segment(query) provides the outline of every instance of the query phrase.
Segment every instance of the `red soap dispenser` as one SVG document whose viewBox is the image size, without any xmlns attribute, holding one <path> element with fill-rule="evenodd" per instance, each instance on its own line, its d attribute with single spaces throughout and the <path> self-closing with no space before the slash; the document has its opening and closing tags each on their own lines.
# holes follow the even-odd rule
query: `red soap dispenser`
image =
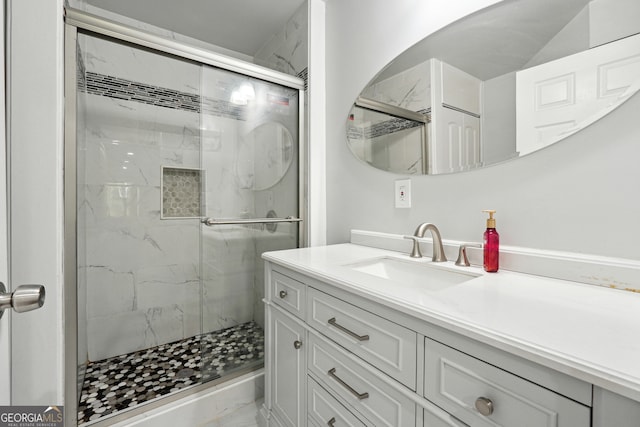
<svg viewBox="0 0 640 427">
<path fill-rule="evenodd" d="M 496 211 L 494 210 L 482 210 L 490 215 L 488 220 L 487 218 L 487 228 L 483 236 L 484 246 L 483 244 L 484 255 L 484 259 L 483 263 L 485 271 L 490 272 L 497 272 L 499 268 L 499 235 L 496 229 L 496 221 L 493 217 Z"/>
</svg>

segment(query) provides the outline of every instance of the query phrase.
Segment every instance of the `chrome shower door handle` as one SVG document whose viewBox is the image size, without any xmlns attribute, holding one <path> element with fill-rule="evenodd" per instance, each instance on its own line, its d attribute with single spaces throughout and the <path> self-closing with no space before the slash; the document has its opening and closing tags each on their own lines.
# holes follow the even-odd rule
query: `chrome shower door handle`
<svg viewBox="0 0 640 427">
<path fill-rule="evenodd" d="M 6 309 L 13 308 L 16 312 L 20 313 L 38 309 L 44 305 L 45 297 L 46 294 L 44 286 L 40 285 L 21 285 L 13 293 L 7 293 L 4 283 L 0 282 L 0 319 Z"/>
</svg>

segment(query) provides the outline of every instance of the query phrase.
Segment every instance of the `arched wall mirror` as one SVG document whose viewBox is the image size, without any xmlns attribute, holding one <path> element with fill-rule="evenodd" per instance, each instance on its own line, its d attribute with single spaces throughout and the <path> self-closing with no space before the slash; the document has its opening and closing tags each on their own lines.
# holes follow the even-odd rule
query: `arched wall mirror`
<svg viewBox="0 0 640 427">
<path fill-rule="evenodd" d="M 402 174 L 440 174 L 470 170 L 526 155 L 553 144 L 582 129 L 619 106 L 640 88 L 640 1 L 632 0 L 506 0 L 462 19 L 429 36 L 408 49 L 386 66 L 363 90 L 355 101 L 347 119 L 347 136 L 349 148 L 358 158 L 379 169 Z"/>
</svg>

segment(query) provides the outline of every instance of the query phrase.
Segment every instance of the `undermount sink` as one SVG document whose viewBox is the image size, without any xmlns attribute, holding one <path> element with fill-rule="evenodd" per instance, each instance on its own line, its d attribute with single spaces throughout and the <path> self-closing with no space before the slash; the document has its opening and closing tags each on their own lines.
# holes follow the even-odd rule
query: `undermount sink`
<svg viewBox="0 0 640 427">
<path fill-rule="evenodd" d="M 481 275 L 470 272 L 453 271 L 430 264 L 421 262 L 390 257 L 381 257 L 344 265 L 356 271 L 407 285 L 422 287 L 426 290 L 437 291 L 462 283 L 480 276 Z"/>
</svg>

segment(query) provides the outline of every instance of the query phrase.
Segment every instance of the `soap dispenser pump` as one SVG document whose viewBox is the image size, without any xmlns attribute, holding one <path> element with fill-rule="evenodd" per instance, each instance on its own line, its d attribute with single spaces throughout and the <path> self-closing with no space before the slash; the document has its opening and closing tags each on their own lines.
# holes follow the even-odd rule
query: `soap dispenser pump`
<svg viewBox="0 0 640 427">
<path fill-rule="evenodd" d="M 497 272 L 499 268 L 499 235 L 496 229 L 496 221 L 493 217 L 496 211 L 494 210 L 482 210 L 490 215 L 487 221 L 487 227 L 483 237 L 483 248 L 484 256 L 483 263 L 485 271 L 490 272 Z"/>
</svg>

